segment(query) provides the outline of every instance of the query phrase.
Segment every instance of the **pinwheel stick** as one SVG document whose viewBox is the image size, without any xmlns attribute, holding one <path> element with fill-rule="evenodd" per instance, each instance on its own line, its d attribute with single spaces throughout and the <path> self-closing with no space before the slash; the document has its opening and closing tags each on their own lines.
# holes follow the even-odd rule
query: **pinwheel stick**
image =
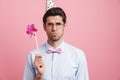
<svg viewBox="0 0 120 80">
<path fill-rule="evenodd" d="M 35 37 L 35 41 L 38 53 L 40 53 L 39 50 L 38 45 L 37 32 L 38 31 L 34 26 L 34 24 L 29 24 L 27 27 L 26 33 L 29 35 L 30 35 L 30 37 L 34 36 Z"/>
<path fill-rule="evenodd" d="M 36 32 L 35 35 L 35 40 L 38 53 L 39 53 L 38 43 L 37 34 Z"/>
</svg>

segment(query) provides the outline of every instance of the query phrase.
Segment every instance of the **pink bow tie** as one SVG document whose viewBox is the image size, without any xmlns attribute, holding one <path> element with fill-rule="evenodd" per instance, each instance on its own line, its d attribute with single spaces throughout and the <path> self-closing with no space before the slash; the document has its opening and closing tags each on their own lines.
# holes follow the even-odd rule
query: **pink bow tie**
<svg viewBox="0 0 120 80">
<path fill-rule="evenodd" d="M 59 53 L 59 55 L 62 51 L 61 48 L 53 49 L 54 48 L 49 48 L 48 51 L 48 53 Z"/>
</svg>

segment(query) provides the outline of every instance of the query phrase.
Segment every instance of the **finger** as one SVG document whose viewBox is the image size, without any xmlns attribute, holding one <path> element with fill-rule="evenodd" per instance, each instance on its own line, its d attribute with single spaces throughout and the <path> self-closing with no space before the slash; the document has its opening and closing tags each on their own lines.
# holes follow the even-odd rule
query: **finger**
<svg viewBox="0 0 120 80">
<path fill-rule="evenodd" d="M 35 61 L 34 63 L 40 64 L 44 64 L 44 62 L 42 61 Z"/>
<path fill-rule="evenodd" d="M 45 63 L 34 63 L 34 67 L 38 69 L 39 68 L 43 68 L 44 64 Z"/>
<path fill-rule="evenodd" d="M 35 59 L 34 62 L 34 64 L 42 64 L 40 63 L 44 64 L 43 60 L 41 59 Z"/>
<path fill-rule="evenodd" d="M 36 59 L 35 58 L 34 63 L 43 63 L 43 60 L 41 59 Z"/>
<path fill-rule="evenodd" d="M 35 60 L 34 62 L 34 66 L 44 65 L 44 64 L 43 60 L 38 61 L 40 60 Z"/>
<path fill-rule="evenodd" d="M 42 55 L 40 54 L 36 54 L 35 58 L 35 62 L 37 60 L 41 61 L 39 60 L 42 60 Z"/>
<path fill-rule="evenodd" d="M 38 68 L 43 68 L 44 66 L 44 64 L 42 63 L 38 65 L 40 67 Z"/>
<path fill-rule="evenodd" d="M 36 58 L 42 58 L 42 55 L 40 54 L 36 54 Z"/>
</svg>

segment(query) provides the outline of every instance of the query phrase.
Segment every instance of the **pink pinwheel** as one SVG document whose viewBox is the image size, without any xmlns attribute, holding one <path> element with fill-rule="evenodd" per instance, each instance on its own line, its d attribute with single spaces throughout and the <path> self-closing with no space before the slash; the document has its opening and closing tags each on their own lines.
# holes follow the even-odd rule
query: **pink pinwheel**
<svg viewBox="0 0 120 80">
<path fill-rule="evenodd" d="M 30 24 L 32 25 L 28 25 L 27 28 L 26 32 L 29 36 L 30 34 L 30 38 L 33 34 L 35 37 L 35 33 L 37 32 L 37 30 L 34 26 L 34 24 Z"/>
<path fill-rule="evenodd" d="M 30 38 L 33 34 L 35 37 L 36 46 L 38 51 L 39 54 L 38 43 L 37 36 L 36 32 L 38 31 L 34 26 L 34 24 L 30 24 L 32 25 L 28 25 L 27 28 L 26 32 L 29 36 L 30 34 Z"/>
</svg>

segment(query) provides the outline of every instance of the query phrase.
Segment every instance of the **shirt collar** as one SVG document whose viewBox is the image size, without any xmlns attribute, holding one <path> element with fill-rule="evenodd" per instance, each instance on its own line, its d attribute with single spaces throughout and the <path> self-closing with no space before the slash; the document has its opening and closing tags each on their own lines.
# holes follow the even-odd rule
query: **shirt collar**
<svg viewBox="0 0 120 80">
<path fill-rule="evenodd" d="M 56 48 L 61 48 L 62 50 L 63 51 L 65 43 L 63 40 L 62 43 Z M 48 41 L 45 46 L 46 47 L 46 51 L 49 49 L 47 48 L 52 48 L 52 47 L 49 43 L 48 45 Z"/>
</svg>

